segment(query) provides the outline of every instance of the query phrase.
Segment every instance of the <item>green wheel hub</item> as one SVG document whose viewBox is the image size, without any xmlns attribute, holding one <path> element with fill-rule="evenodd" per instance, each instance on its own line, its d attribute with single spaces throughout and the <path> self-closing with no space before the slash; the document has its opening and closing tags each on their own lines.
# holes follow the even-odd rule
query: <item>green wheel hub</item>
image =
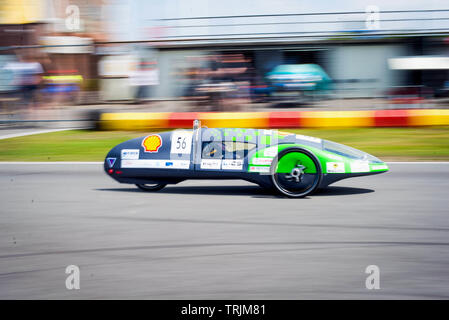
<svg viewBox="0 0 449 320">
<path fill-rule="evenodd" d="M 272 177 L 272 181 L 277 190 L 282 194 L 291 197 L 303 197 L 314 191 L 318 186 L 321 179 L 321 167 L 317 158 L 310 152 L 306 150 L 298 148 L 285 150 L 278 155 L 278 160 L 273 162 L 271 170 Z"/>
</svg>

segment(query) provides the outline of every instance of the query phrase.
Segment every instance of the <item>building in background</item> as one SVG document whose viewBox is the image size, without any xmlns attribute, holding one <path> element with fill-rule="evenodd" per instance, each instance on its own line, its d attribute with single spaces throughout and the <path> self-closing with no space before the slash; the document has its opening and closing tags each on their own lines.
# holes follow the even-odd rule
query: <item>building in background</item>
<svg viewBox="0 0 449 320">
<path fill-rule="evenodd" d="M 448 47 L 440 39 L 440 34 L 449 30 L 449 17 L 443 2 L 434 2 L 431 7 L 423 5 L 422 1 L 410 1 L 407 7 L 386 1 L 377 1 L 373 8 L 371 1 L 342 1 L 338 5 L 327 2 L 279 2 L 274 6 L 272 1 L 219 1 L 213 2 L 200 0 L 188 1 L 170 0 L 166 1 L 122 0 L 111 0 L 108 5 L 108 27 L 111 41 L 132 41 L 157 40 L 146 44 L 147 48 L 153 48 L 156 52 L 161 77 L 156 96 L 163 99 L 178 96 L 183 92 L 178 78 L 179 70 L 195 68 L 190 57 L 239 52 L 250 58 L 253 69 L 262 77 L 276 65 L 311 63 L 320 65 L 335 81 L 335 98 L 376 97 L 385 95 L 391 87 L 410 85 L 410 73 L 396 71 L 389 68 L 388 59 L 402 56 L 425 54 L 426 41 Z M 423 75 L 422 80 L 432 77 Z M 133 46 L 128 46 L 129 50 L 134 51 Z M 418 79 L 415 73 L 412 78 Z"/>
<path fill-rule="evenodd" d="M 42 48 L 30 48 L 30 52 L 41 60 L 50 82 L 55 80 L 58 86 L 63 80 L 82 79 L 78 84 L 82 90 L 100 91 L 101 100 L 132 100 L 135 95 L 131 77 L 139 66 L 151 64 L 157 70 L 158 78 L 149 99 L 170 99 L 183 96 L 192 81 L 207 81 L 209 76 L 216 74 L 214 65 L 208 57 L 241 54 L 247 62 L 249 87 L 258 89 L 268 84 L 265 76 L 276 67 L 285 64 L 318 64 L 333 81 L 331 97 L 336 98 L 359 98 L 384 97 L 393 88 L 399 86 L 425 86 L 443 94 L 449 85 L 447 69 L 411 68 L 393 68 L 389 62 L 397 58 L 428 55 L 448 56 L 449 9 L 444 8 L 444 2 L 435 2 L 430 6 L 416 0 L 409 0 L 408 7 L 385 0 L 379 0 L 374 7 L 369 0 L 346 0 L 338 3 L 285 1 L 275 4 L 268 0 L 250 1 L 158 0 L 3 0 L 0 5 L 0 43 L 3 55 L 25 52 L 24 46 L 42 45 Z"/>
</svg>

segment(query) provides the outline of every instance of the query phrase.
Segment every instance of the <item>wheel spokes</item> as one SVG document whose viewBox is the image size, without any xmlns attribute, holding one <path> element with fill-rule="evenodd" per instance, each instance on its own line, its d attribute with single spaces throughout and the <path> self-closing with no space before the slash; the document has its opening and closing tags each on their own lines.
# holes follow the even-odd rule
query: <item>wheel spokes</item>
<svg viewBox="0 0 449 320">
<path fill-rule="evenodd" d="M 304 171 L 306 167 L 300 164 L 297 164 L 291 171 L 290 173 L 285 175 L 286 179 L 290 181 L 294 181 L 297 183 L 299 183 L 302 179 L 304 172 Z"/>
</svg>

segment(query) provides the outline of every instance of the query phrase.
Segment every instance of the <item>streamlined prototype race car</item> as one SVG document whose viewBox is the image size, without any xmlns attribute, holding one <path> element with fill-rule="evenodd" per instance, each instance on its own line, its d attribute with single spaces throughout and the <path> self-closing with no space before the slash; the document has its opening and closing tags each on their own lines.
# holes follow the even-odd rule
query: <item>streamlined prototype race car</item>
<svg viewBox="0 0 449 320">
<path fill-rule="evenodd" d="M 290 197 L 303 197 L 312 193 L 318 188 L 323 188 L 339 180 L 351 177 L 376 174 L 388 171 L 387 165 L 376 157 L 344 145 L 322 139 L 274 130 L 251 129 L 211 128 L 201 127 L 199 121 L 196 121 L 192 130 L 177 130 L 151 134 L 124 142 L 116 146 L 107 154 L 104 164 L 104 169 L 109 176 L 121 183 L 130 183 L 145 191 L 157 191 L 169 184 L 175 184 L 187 179 L 241 179 L 258 184 L 263 187 L 273 189 L 283 195 Z"/>
</svg>

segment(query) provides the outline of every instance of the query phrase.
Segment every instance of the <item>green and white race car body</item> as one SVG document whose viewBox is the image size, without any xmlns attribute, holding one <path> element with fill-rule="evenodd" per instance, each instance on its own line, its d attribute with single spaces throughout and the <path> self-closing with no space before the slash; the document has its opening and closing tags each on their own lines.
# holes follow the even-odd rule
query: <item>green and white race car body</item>
<svg viewBox="0 0 449 320">
<path fill-rule="evenodd" d="M 105 171 L 113 178 L 122 183 L 134 183 L 142 189 L 152 191 L 161 189 L 167 184 L 176 183 L 188 179 L 241 179 L 256 183 L 264 187 L 273 188 L 282 194 L 291 197 L 303 197 L 336 181 L 350 177 L 377 174 L 388 171 L 388 166 L 381 160 L 369 154 L 347 146 L 323 139 L 275 130 L 226 128 L 208 128 L 194 127 L 193 130 L 178 130 L 153 134 L 122 143 L 111 150 L 105 160 Z"/>
</svg>

